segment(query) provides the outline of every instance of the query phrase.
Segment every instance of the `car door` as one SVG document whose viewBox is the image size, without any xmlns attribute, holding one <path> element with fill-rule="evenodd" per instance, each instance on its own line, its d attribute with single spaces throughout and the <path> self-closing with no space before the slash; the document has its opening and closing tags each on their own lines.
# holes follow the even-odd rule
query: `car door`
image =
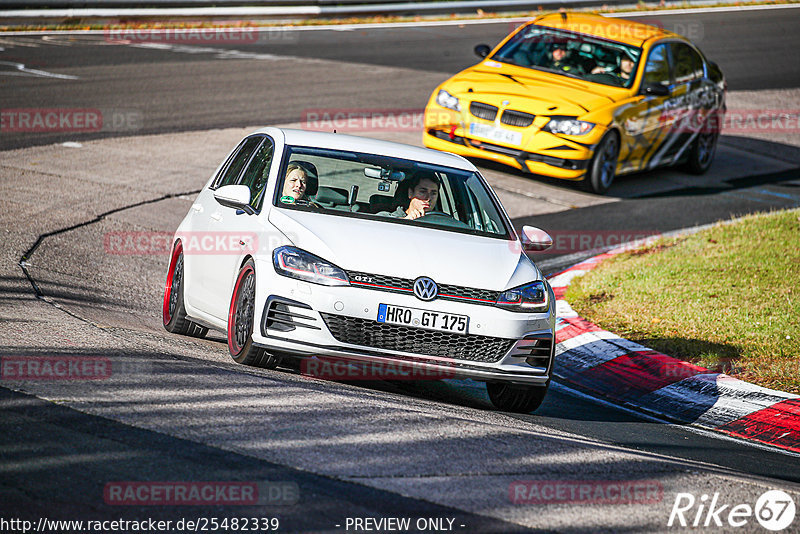
<svg viewBox="0 0 800 534">
<path fill-rule="evenodd" d="M 210 275 L 207 279 L 209 293 L 214 303 L 214 315 L 226 320 L 235 279 L 246 255 L 254 255 L 260 249 L 268 246 L 269 239 L 265 232 L 258 213 L 251 213 L 218 204 L 212 213 L 210 221 L 211 232 L 216 238 L 217 253 L 208 255 L 206 265 Z M 247 186 L 250 191 L 250 205 L 257 211 L 262 203 L 273 158 L 275 145 L 272 139 L 264 135 L 248 162 L 239 175 L 235 184 Z"/>
<path fill-rule="evenodd" d="M 228 272 L 218 270 L 221 264 L 227 263 L 219 258 L 231 255 L 229 244 L 224 238 L 230 237 L 225 227 L 226 220 L 233 217 L 235 210 L 223 207 L 214 197 L 214 193 L 220 186 L 237 184 L 240 176 L 252 157 L 263 141 L 263 136 L 251 136 L 242 141 L 214 181 L 208 188 L 203 189 L 191 208 L 192 222 L 190 231 L 182 236 L 185 262 L 186 289 L 185 298 L 190 307 L 219 319 L 227 319 L 226 314 L 220 314 L 219 291 L 219 284 L 227 285 Z"/>
<path fill-rule="evenodd" d="M 672 125 L 672 119 L 669 112 L 672 93 L 672 78 L 669 57 L 670 52 L 668 43 L 660 42 L 651 47 L 647 55 L 639 83 L 637 96 L 628 105 L 620 107 L 615 121 L 620 125 L 622 133 L 619 172 L 629 172 L 648 168 L 654 155 L 667 137 Z"/>
<path fill-rule="evenodd" d="M 699 52 L 686 42 L 674 41 L 670 43 L 670 58 L 674 75 L 674 86 L 671 104 L 675 121 L 672 125 L 673 134 L 669 143 L 662 146 L 659 158 L 664 163 L 673 162 L 683 155 L 704 125 L 709 115 L 716 107 L 716 86 L 705 77 L 704 62 Z"/>
</svg>

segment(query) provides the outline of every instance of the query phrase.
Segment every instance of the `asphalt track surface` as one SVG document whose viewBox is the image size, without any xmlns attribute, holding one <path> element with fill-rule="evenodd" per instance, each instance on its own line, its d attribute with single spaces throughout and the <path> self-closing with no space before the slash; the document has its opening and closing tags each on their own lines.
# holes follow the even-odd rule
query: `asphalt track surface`
<svg viewBox="0 0 800 534">
<path fill-rule="evenodd" d="M 244 369 L 229 362 L 219 334 L 201 342 L 155 334 L 159 293 L 164 271 L 163 258 L 105 258 L 92 248 L 104 231 L 135 227 L 174 228 L 188 208 L 188 199 L 179 197 L 119 212 L 112 218 L 44 239 L 31 272 L 45 295 L 62 309 L 33 300 L 30 307 L 59 332 L 40 332 L 28 351 L 12 333 L 27 333 L 24 314 L 4 312 L 6 355 L 78 354 L 127 356 L 181 395 L 140 396 L 149 383 L 138 378 L 91 393 L 68 385 L 1 388 L 2 516 L 108 517 L 111 513 L 128 518 L 198 515 L 197 508 L 108 507 L 98 497 L 105 482 L 116 480 L 294 480 L 301 487 L 301 506 L 266 508 L 281 518 L 285 531 L 336 531 L 346 516 L 456 517 L 464 531 L 515 532 L 530 526 L 555 530 L 596 531 L 584 516 L 597 513 L 602 525 L 620 531 L 652 530 L 667 523 L 664 512 L 641 523 L 614 518 L 614 510 L 578 505 L 566 509 L 493 512 L 477 493 L 458 499 L 456 486 L 471 486 L 471 476 L 507 481 L 537 475 L 553 479 L 654 478 L 665 484 L 664 507 L 680 488 L 707 488 L 747 502 L 769 487 L 796 491 L 800 470 L 797 457 L 650 420 L 576 396 L 556 385 L 539 411 L 521 417 L 495 413 L 477 390 L 456 384 L 378 383 L 341 385 L 305 379 L 291 373 Z M 79 77 L 69 82 L 40 76 L 1 76 L 0 97 L 4 108 L 79 107 L 135 111 L 144 117 L 136 131 L 93 134 L 2 134 L 2 149 L 17 149 L 2 159 L 3 191 L 17 192 L 18 182 L 49 149 L 30 151 L 55 142 L 121 137 L 115 148 L 126 147 L 125 136 L 301 122 L 305 110 L 323 108 L 420 109 L 434 84 L 475 61 L 470 49 L 479 42 L 494 43 L 510 30 L 508 23 L 481 25 L 301 32 L 255 44 L 211 45 L 212 50 L 119 46 L 91 37 L 0 37 L 0 61 Z M 514 223 L 575 232 L 663 232 L 769 208 L 800 206 L 797 150 L 779 143 L 728 136 L 714 169 L 745 168 L 695 180 L 669 170 L 620 180 L 606 200 L 583 194 L 568 184 L 524 177 L 494 165 L 479 164 L 517 216 Z M 794 52 L 800 44 L 800 10 L 787 10 L 658 17 L 664 27 L 683 25 L 726 73 L 731 91 L 792 89 L 800 87 Z M 263 446 L 252 424 L 264 424 L 247 407 L 281 387 L 289 389 L 305 402 L 266 406 L 286 418 L 268 420 L 270 434 L 294 439 L 325 427 L 331 444 L 297 449 Z M 442 438 L 429 441 L 430 459 L 380 440 L 380 432 L 393 425 L 413 436 L 431 418 L 440 421 Z M 28 232 L 23 240 L 8 239 L 2 258 L 15 262 L 40 234 L 69 226 L 55 220 L 39 225 L 33 212 L 19 222 Z M 154 196 L 193 191 L 205 180 L 181 180 L 169 163 L 170 147 L 159 147 L 153 160 L 176 185 L 154 183 Z M 3 269 L 4 304 L 31 300 L 30 285 L 16 273 Z M 449 429 L 483 424 L 499 430 L 496 437 L 458 441 Z M 103 213 L 103 200 L 79 197 L 61 189 L 68 201 L 92 214 Z M 125 206 L 118 198 L 133 187 L 122 174 L 108 194 L 108 208 Z M 489 451 L 486 470 L 459 465 L 447 451 L 478 459 Z M 453 498 L 443 498 L 435 479 L 450 475 L 469 482 L 454 482 Z M 306 410 L 310 407 L 331 419 L 353 420 L 332 430 Z M 557 270 L 569 250 L 539 260 L 545 270 Z M 219 506 L 201 515 L 242 516 L 238 508 Z M 98 328 L 97 339 L 85 339 L 77 332 L 88 324 Z M 214 393 L 220 382 L 239 384 L 238 389 Z M 374 467 L 343 469 L 358 459 Z M 4 194 L 4 212 L 18 201 Z M 359 447 L 341 447 L 349 435 Z M 330 408 L 339 401 L 352 412 Z M 540 524 L 529 519 L 544 513 Z"/>
</svg>

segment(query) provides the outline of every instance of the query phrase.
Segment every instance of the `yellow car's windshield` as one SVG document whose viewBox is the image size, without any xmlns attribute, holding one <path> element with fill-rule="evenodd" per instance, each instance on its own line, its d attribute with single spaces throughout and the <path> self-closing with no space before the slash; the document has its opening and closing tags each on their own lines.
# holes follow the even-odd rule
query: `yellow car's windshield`
<svg viewBox="0 0 800 534">
<path fill-rule="evenodd" d="M 640 48 L 613 41 L 538 26 L 532 25 L 518 32 L 490 58 L 496 61 L 533 69 L 545 71 L 602 84 L 621 87 L 631 87 L 635 75 L 636 67 L 642 52 Z"/>
</svg>

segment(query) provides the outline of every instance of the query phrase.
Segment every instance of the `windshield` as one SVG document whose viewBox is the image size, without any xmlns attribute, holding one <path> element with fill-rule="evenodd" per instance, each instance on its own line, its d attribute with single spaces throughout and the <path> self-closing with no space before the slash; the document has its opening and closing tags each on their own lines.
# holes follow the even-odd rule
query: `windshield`
<svg viewBox="0 0 800 534">
<path fill-rule="evenodd" d="M 420 225 L 443 230 L 507 239 L 511 239 L 511 233 L 506 219 L 486 184 L 477 173 L 387 156 L 307 147 L 287 147 L 285 161 L 276 190 L 274 205 L 283 208 L 315 211 L 326 214 L 371 219 L 402 224 Z"/>
<path fill-rule="evenodd" d="M 622 87 L 631 87 L 642 49 L 621 43 L 557 30 L 540 26 L 532 25 L 518 32 L 490 58 L 497 61 L 603 84 Z"/>
</svg>

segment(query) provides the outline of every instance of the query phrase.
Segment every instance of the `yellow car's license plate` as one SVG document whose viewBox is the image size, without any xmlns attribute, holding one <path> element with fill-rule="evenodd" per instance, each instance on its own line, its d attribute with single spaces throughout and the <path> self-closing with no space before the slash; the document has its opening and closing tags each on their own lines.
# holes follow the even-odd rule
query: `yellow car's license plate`
<svg viewBox="0 0 800 534">
<path fill-rule="evenodd" d="M 479 137 L 508 144 L 520 145 L 522 141 L 522 133 L 508 130 L 487 125 L 478 123 L 470 123 L 470 134 Z"/>
<path fill-rule="evenodd" d="M 468 329 L 469 317 L 467 316 L 403 307 L 385 304 L 380 304 L 378 312 L 378 322 L 389 324 L 408 326 L 432 330 L 466 334 Z"/>
</svg>

